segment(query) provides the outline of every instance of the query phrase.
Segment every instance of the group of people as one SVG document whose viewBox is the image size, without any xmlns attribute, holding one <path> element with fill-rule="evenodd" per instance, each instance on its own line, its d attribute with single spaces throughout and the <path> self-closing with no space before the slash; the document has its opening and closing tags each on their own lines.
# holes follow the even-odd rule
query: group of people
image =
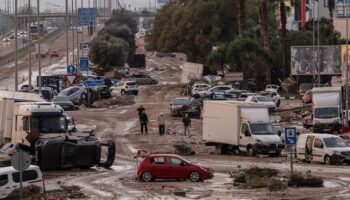
<svg viewBox="0 0 350 200">
<path fill-rule="evenodd" d="M 141 130 L 141 134 L 143 135 L 145 131 L 146 136 L 148 133 L 148 126 L 149 122 L 148 117 L 145 111 L 145 109 L 143 105 L 142 105 L 137 109 L 140 122 Z M 184 126 L 184 135 L 190 137 L 191 137 L 190 131 L 191 125 L 191 121 L 190 117 L 188 113 L 187 112 L 184 116 L 182 121 Z M 165 124 L 166 122 L 165 117 L 163 113 L 160 113 L 158 117 L 159 133 L 160 136 L 164 136 L 165 132 Z"/>
</svg>

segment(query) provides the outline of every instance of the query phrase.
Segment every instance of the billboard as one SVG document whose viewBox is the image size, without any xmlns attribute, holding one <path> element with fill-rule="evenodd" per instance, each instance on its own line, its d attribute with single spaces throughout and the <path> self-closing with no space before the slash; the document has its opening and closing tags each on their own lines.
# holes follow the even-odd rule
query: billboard
<svg viewBox="0 0 350 200">
<path fill-rule="evenodd" d="M 313 73 L 318 74 L 320 69 L 320 75 L 340 75 L 342 67 L 342 46 L 322 46 L 318 47 L 308 46 L 291 46 L 291 75 L 312 75 Z"/>
</svg>

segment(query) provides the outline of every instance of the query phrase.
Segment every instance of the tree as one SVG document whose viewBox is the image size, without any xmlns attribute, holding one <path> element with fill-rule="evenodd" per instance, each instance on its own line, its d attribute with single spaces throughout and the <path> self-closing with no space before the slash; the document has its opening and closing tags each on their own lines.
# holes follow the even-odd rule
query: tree
<svg viewBox="0 0 350 200">
<path fill-rule="evenodd" d="M 328 2 L 329 15 L 331 24 L 333 25 L 333 12 L 335 8 L 335 0 L 327 0 Z"/>
<path fill-rule="evenodd" d="M 238 30 L 240 36 L 243 37 L 245 36 L 245 30 L 246 32 L 245 25 L 246 21 L 245 16 L 245 0 L 237 0 L 236 3 L 237 1 L 238 15 L 238 28 L 239 32 Z"/>
<path fill-rule="evenodd" d="M 268 30 L 268 19 L 267 4 L 267 0 L 260 0 L 259 12 L 260 18 L 260 28 L 263 40 L 263 44 L 264 48 L 268 49 L 269 48 L 269 44 L 268 37 L 269 39 Z"/>
<path fill-rule="evenodd" d="M 122 11 L 117 10 L 113 10 L 113 12 L 112 17 L 105 22 L 105 26 L 107 26 L 113 24 L 119 26 L 123 25 L 127 25 L 129 27 L 133 34 L 137 33 L 137 23 L 132 17 L 132 13 L 131 11 L 121 10 Z"/>
</svg>

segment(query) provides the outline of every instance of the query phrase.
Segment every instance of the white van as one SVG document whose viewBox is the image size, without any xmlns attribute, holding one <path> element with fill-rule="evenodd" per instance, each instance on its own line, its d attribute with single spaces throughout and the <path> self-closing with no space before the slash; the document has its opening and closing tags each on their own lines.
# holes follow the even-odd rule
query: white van
<svg viewBox="0 0 350 200">
<path fill-rule="evenodd" d="M 6 167 L 0 168 L 0 199 L 2 199 L 6 197 L 14 190 L 20 187 L 20 176 L 19 171 L 18 171 L 11 166 L 10 167 Z M 43 191 L 44 189 L 44 181 L 42 175 L 42 173 L 39 167 L 34 165 L 31 165 L 27 170 L 23 171 L 23 187 L 34 185 L 40 187 Z"/>
<path fill-rule="evenodd" d="M 343 163 L 343 162 L 350 163 L 350 148 L 346 142 L 340 137 L 335 135 L 329 134 L 316 134 L 303 134 L 298 137 L 297 146 L 297 158 L 300 160 L 317 162 L 321 162 L 326 164 Z"/>
</svg>

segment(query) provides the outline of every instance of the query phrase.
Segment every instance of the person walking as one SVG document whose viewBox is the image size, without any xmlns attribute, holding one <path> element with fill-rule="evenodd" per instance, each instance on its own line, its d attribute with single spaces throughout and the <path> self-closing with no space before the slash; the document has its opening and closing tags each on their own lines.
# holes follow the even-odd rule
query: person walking
<svg viewBox="0 0 350 200">
<path fill-rule="evenodd" d="M 148 123 L 149 123 L 147 114 L 144 112 L 143 111 L 140 117 L 141 127 L 141 134 L 143 135 L 145 129 L 146 136 L 148 133 Z"/>
<path fill-rule="evenodd" d="M 190 117 L 188 113 L 185 113 L 183 120 L 184 128 L 184 135 L 190 137 L 191 137 L 190 133 L 191 121 Z"/>
<path fill-rule="evenodd" d="M 159 130 L 159 134 L 160 136 L 164 136 L 165 130 L 165 118 L 163 114 L 164 113 L 160 113 L 160 115 L 158 117 Z"/>
<path fill-rule="evenodd" d="M 140 121 L 141 123 L 141 116 L 142 114 L 145 110 L 146 109 L 142 106 L 144 105 L 142 105 L 137 109 Z"/>
</svg>

